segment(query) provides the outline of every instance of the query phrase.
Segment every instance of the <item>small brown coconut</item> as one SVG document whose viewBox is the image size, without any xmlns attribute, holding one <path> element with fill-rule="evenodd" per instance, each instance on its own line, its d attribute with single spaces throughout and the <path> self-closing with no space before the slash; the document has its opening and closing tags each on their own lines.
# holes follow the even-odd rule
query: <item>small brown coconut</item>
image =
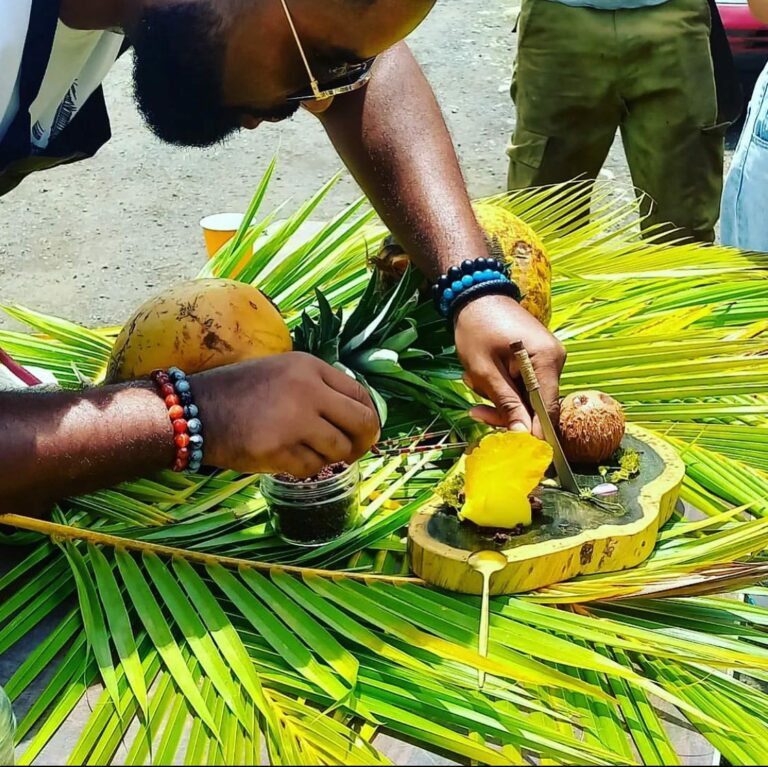
<svg viewBox="0 0 768 767">
<path fill-rule="evenodd" d="M 625 419 L 621 405 L 611 395 L 595 390 L 573 392 L 562 400 L 559 422 L 562 446 L 568 460 L 575 464 L 598 465 L 611 457 L 620 446 L 625 430 Z"/>
</svg>

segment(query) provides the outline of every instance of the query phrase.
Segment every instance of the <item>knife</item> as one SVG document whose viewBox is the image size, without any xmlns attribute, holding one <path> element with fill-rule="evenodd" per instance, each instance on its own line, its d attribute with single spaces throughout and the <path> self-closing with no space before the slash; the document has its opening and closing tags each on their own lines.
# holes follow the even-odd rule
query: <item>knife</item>
<svg viewBox="0 0 768 767">
<path fill-rule="evenodd" d="M 522 342 L 518 341 L 509 345 L 518 361 L 521 375 L 534 411 L 539 418 L 546 441 L 553 449 L 553 461 L 562 489 L 578 495 L 581 493 L 573 473 L 561 447 L 557 434 L 547 411 L 541 394 L 538 380 L 529 356 Z"/>
</svg>

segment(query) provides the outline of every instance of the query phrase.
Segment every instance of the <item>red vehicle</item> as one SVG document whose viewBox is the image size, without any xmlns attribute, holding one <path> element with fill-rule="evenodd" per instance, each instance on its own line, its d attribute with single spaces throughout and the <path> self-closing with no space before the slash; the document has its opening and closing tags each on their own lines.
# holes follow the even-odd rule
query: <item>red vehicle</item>
<svg viewBox="0 0 768 767">
<path fill-rule="evenodd" d="M 736 66 L 739 71 L 745 73 L 758 73 L 768 61 L 768 26 L 754 18 L 750 12 L 747 0 L 715 0 L 734 56 Z"/>
</svg>

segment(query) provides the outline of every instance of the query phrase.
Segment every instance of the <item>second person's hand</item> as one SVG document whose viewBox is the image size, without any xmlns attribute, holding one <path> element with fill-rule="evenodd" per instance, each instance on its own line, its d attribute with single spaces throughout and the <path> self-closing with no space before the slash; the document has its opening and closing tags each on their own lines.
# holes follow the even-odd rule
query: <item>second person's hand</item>
<svg viewBox="0 0 768 767">
<path fill-rule="evenodd" d="M 301 478 L 315 475 L 323 466 L 337 462 L 352 463 L 366 453 L 379 437 L 379 419 L 369 395 L 359 383 L 319 359 L 303 353 L 292 352 L 207 371 L 190 377 L 205 427 L 205 464 L 250 473 L 288 473 Z"/>
</svg>

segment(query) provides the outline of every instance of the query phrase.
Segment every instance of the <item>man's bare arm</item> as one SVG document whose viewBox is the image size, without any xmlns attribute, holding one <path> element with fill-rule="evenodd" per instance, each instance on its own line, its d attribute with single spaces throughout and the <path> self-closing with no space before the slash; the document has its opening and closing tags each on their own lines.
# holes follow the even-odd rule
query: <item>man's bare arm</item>
<svg viewBox="0 0 768 767">
<path fill-rule="evenodd" d="M 336 98 L 331 107 L 319 116 L 339 153 L 375 206 L 379 214 L 404 248 L 414 256 L 423 272 L 433 280 L 454 263 L 458 255 L 472 259 L 487 255 L 487 247 L 474 215 L 452 142 L 431 88 L 407 46 L 400 43 L 382 55 L 376 63 L 373 78 L 364 90 Z"/>
<path fill-rule="evenodd" d="M 318 359 L 305 354 L 289 353 L 222 367 L 189 378 L 204 427 L 205 464 L 250 473 L 288 473 L 308 477 L 327 464 L 342 461 L 351 463 L 364 454 L 378 437 L 379 419 L 368 394 L 356 381 Z M 86 392 L 41 392 L 0 393 L 0 513 L 39 513 L 56 501 L 172 466 L 175 453 L 173 433 L 164 402 L 148 383 L 97 388 Z"/>
<path fill-rule="evenodd" d="M 407 46 L 403 42 L 385 53 L 376 63 L 371 80 L 364 89 L 336 98 L 332 105 L 318 116 L 338 151 L 385 222 L 424 273 L 432 279 L 464 260 L 487 256 L 487 246 L 473 212 L 453 145 L 430 85 Z M 460 311 L 455 322 L 456 347 L 471 387 L 494 403 L 494 408 L 476 408 L 473 415 L 495 426 L 541 431 L 520 397 L 517 362 L 510 350 L 510 342 L 523 340 L 538 375 L 543 395 L 553 416 L 557 413 L 559 377 L 566 357 L 562 345 L 541 324 L 509 297 L 492 295 L 471 302 Z"/>
<path fill-rule="evenodd" d="M 27 513 L 38 510 L 60 498 L 89 491 L 133 477 L 147 474 L 171 465 L 174 455 L 172 430 L 165 406 L 150 385 L 104 387 L 83 393 L 61 392 L 0 392 L 0 513 Z"/>
</svg>

